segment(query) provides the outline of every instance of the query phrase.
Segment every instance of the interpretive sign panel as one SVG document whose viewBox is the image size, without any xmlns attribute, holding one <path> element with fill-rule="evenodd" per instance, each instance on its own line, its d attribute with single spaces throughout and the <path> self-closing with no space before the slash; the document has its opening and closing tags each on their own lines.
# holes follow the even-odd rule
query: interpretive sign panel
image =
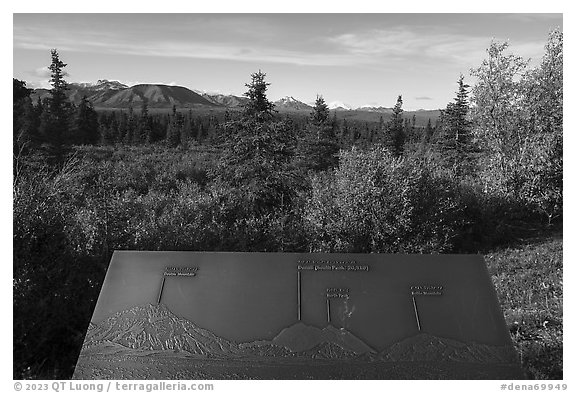
<svg viewBox="0 0 576 393">
<path fill-rule="evenodd" d="M 274 379 L 500 379 L 523 378 L 491 280 L 482 257 L 477 255 L 320 254 L 185 252 L 149 252 L 117 251 L 113 255 L 73 377 L 80 379 L 243 379 L 253 378 Z"/>
</svg>

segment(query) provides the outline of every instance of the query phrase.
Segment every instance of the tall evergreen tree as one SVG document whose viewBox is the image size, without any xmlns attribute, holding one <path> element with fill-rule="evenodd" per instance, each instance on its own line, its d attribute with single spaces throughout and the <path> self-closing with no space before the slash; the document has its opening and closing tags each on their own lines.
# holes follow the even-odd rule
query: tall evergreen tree
<svg viewBox="0 0 576 393">
<path fill-rule="evenodd" d="M 13 78 L 13 146 L 14 154 L 18 154 L 25 146 L 30 144 L 37 129 L 36 113 L 32 104 L 30 97 L 30 90 L 26 86 L 26 82 Z"/>
<path fill-rule="evenodd" d="M 133 144 L 135 139 L 136 129 L 137 127 L 136 120 L 132 106 L 130 106 L 128 110 L 127 122 L 126 126 L 126 130 L 124 139 L 124 143 L 129 144 Z"/>
<path fill-rule="evenodd" d="M 61 150 L 62 146 L 65 142 L 64 137 L 68 135 L 69 123 L 69 113 L 70 105 L 66 96 L 66 92 L 68 85 L 64 78 L 65 74 L 64 69 L 67 65 L 60 60 L 57 50 L 53 49 L 51 52 L 51 63 L 49 67 L 51 74 L 50 82 L 52 86 L 50 93 L 48 111 L 49 111 L 48 122 L 44 131 L 46 139 L 50 147 L 51 153 L 57 156 L 61 155 Z"/>
<path fill-rule="evenodd" d="M 219 136 L 222 150 L 215 173 L 216 181 L 224 184 L 230 189 L 238 191 L 248 203 L 252 214 L 260 215 L 278 211 L 279 206 L 290 206 L 290 202 L 295 194 L 294 178 L 291 165 L 296 143 L 293 127 L 286 121 L 273 119 L 273 105 L 266 96 L 266 89 L 269 84 L 264 81 L 265 74 L 260 71 L 251 75 L 252 81 L 245 86 L 249 89 L 244 95 L 250 99 L 245 106 L 243 116 L 237 120 L 232 120 L 219 127 L 222 131 Z"/>
<path fill-rule="evenodd" d="M 470 86 L 464 83 L 464 79 L 461 74 L 458 83 L 458 91 L 453 103 L 448 104 L 443 114 L 441 134 L 440 132 L 437 142 L 441 152 L 449 167 L 453 169 L 458 176 L 466 173 L 470 173 L 474 170 L 472 166 L 474 146 L 473 145 L 472 122 L 469 118 L 469 113 L 470 109 L 468 97 L 468 89 Z"/>
<path fill-rule="evenodd" d="M 382 115 L 380 115 L 379 118 L 378 125 L 374 133 L 374 141 L 377 142 L 382 142 L 387 131 L 386 128 L 386 123 Z"/>
<path fill-rule="evenodd" d="M 166 138 L 167 145 L 171 147 L 177 147 L 181 142 L 181 136 L 183 125 L 183 120 L 181 115 L 177 113 L 175 105 L 173 106 L 171 119 L 168 125 L 167 133 Z"/>
<path fill-rule="evenodd" d="M 39 141 L 38 131 L 40 124 L 40 113 L 34 106 L 30 100 L 27 100 L 24 105 L 24 110 L 20 124 L 20 131 L 18 135 L 18 139 L 15 141 L 23 146 L 27 152 L 31 148 L 38 145 Z"/>
<path fill-rule="evenodd" d="M 188 146 L 190 142 L 192 131 L 192 127 L 191 110 L 189 110 L 188 114 L 184 116 L 180 138 L 180 142 L 182 146 L 186 149 Z"/>
<path fill-rule="evenodd" d="M 118 114 L 118 129 L 116 137 L 116 143 L 122 143 L 125 139 L 126 134 L 127 130 L 128 117 L 127 117 L 126 113 L 122 112 Z"/>
<path fill-rule="evenodd" d="M 134 131 L 133 139 L 133 143 L 137 145 L 141 144 L 148 143 L 150 139 L 151 129 L 151 123 L 148 110 L 148 101 L 146 97 L 144 97 L 141 106 L 141 111 L 140 116 L 136 122 L 136 128 Z"/>
<path fill-rule="evenodd" d="M 99 139 L 99 131 L 98 116 L 92 105 L 84 95 L 75 112 L 72 127 L 71 142 L 77 144 L 96 144 Z"/>
<path fill-rule="evenodd" d="M 399 95 L 396 103 L 393 109 L 392 115 L 387 125 L 387 131 L 384 139 L 384 143 L 392 154 L 397 157 L 402 155 L 404 150 L 405 136 L 402 105 L 403 103 L 401 94 Z"/>
<path fill-rule="evenodd" d="M 422 136 L 422 141 L 425 143 L 430 143 L 430 142 L 432 139 L 434 131 L 434 129 L 432 126 L 431 119 L 429 118 L 426 126 L 424 130 L 424 132 Z"/>
<path fill-rule="evenodd" d="M 299 141 L 297 151 L 297 158 L 298 166 L 305 170 L 321 171 L 333 167 L 337 166 L 338 160 L 337 155 L 339 148 L 335 133 L 335 122 L 337 125 L 337 121 L 334 117 L 331 123 L 329 120 L 329 110 L 322 96 L 317 96 L 313 110 L 310 116 L 310 123 L 305 131 L 305 137 Z"/>
<path fill-rule="evenodd" d="M 248 100 L 244 107 L 244 115 L 249 118 L 252 118 L 258 121 L 266 121 L 271 119 L 274 111 L 274 104 L 268 100 L 266 93 L 267 89 L 270 84 L 264 81 L 266 74 L 260 70 L 256 73 L 251 74 L 252 81 L 244 85 L 249 89 L 244 95 L 248 98 Z"/>
<path fill-rule="evenodd" d="M 329 117 L 329 109 L 324 99 L 321 95 L 317 95 L 311 116 L 311 122 L 315 125 L 324 125 L 327 121 Z"/>
<path fill-rule="evenodd" d="M 23 113 L 23 109 L 25 101 L 29 98 L 30 94 L 30 90 L 26 86 L 26 82 L 13 78 L 13 119 L 14 133 L 16 134 L 20 128 L 19 122 L 21 117 Z"/>
<path fill-rule="evenodd" d="M 347 120 L 344 118 L 342 122 L 341 131 L 339 137 L 339 144 L 341 148 L 346 148 L 351 145 L 351 134 L 349 126 Z"/>
<path fill-rule="evenodd" d="M 100 140 L 103 145 L 113 145 L 115 140 L 113 131 L 109 124 L 102 122 L 99 123 L 99 128 Z"/>
</svg>

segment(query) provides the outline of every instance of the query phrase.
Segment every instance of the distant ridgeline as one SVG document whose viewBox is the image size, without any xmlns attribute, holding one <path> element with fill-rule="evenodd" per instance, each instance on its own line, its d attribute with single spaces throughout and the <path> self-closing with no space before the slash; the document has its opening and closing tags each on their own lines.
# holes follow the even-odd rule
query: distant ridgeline
<svg viewBox="0 0 576 393">
<path fill-rule="evenodd" d="M 142 145 L 159 144 L 173 147 L 206 144 L 218 145 L 227 133 L 226 127 L 236 128 L 231 121 L 252 118 L 244 112 L 251 101 L 245 94 L 241 96 L 210 93 L 191 90 L 185 87 L 160 84 L 139 84 L 130 87 L 116 81 L 100 80 L 95 83 L 70 83 L 55 89 L 27 89 L 23 81 L 14 80 L 15 88 L 22 97 L 15 102 L 15 114 L 14 141 L 29 148 L 37 148 L 45 144 L 57 150 L 62 146 L 83 145 Z M 365 106 L 355 109 L 338 102 L 327 105 L 322 101 L 326 112 L 320 123 L 312 118 L 319 107 L 304 103 L 292 97 L 288 96 L 270 103 L 273 121 L 278 121 L 299 139 L 323 135 L 320 145 L 328 141 L 343 149 L 355 145 L 364 146 L 388 140 L 387 131 L 396 109 Z M 432 132 L 432 125 L 440 121 L 440 110 L 420 110 L 412 112 L 404 111 L 401 123 L 403 143 L 416 145 L 427 139 Z M 51 114 L 51 100 L 56 93 L 60 97 L 57 116 Z M 304 145 L 313 145 L 313 140 L 308 140 Z M 313 129 L 321 123 L 321 130 Z M 55 124 L 56 119 L 63 124 Z M 334 155 L 327 151 L 326 156 Z"/>
<path fill-rule="evenodd" d="M 73 377 L 80 379 L 256 379 L 506 379 L 523 377 L 489 276 L 482 257 L 469 255 L 323 254 L 180 252 L 145 252 L 117 251 L 113 255 Z"/>
<path fill-rule="evenodd" d="M 193 90 L 180 86 L 157 84 L 140 84 L 129 87 L 117 81 L 99 80 L 94 84 L 88 83 L 70 83 L 66 92 L 68 99 L 77 106 L 85 95 L 96 109 L 126 109 L 130 107 L 138 111 L 146 99 L 148 108 L 169 112 L 175 105 L 178 110 L 194 109 L 200 111 L 212 111 L 239 110 L 248 101 L 247 97 L 228 94 L 208 93 Z M 338 112 L 338 116 L 344 119 L 373 122 L 378 122 L 381 117 L 388 119 L 392 113 L 392 108 L 369 106 L 364 106 L 354 109 L 343 104 L 333 103 L 330 108 L 334 112 Z M 312 112 L 313 106 L 288 96 L 274 102 L 275 110 L 284 113 L 307 115 Z M 417 125 L 424 127 L 429 118 L 434 122 L 440 115 L 440 110 L 404 111 L 406 118 L 411 119 L 415 117 Z M 50 96 L 49 89 L 33 89 L 30 96 L 33 102 Z"/>
</svg>

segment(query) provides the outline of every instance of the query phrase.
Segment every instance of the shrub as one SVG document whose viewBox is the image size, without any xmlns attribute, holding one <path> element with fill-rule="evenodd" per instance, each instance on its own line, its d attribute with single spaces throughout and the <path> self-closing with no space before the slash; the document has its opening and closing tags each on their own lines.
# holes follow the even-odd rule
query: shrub
<svg viewBox="0 0 576 393">
<path fill-rule="evenodd" d="M 453 241 L 464 221 L 456 187 L 450 180 L 435 176 L 426 161 L 417 157 L 395 158 L 383 147 L 375 147 L 367 151 L 353 150 L 341 153 L 340 168 L 329 174 L 315 176 L 312 180 L 311 196 L 306 206 L 306 221 L 311 240 L 311 249 L 318 251 L 362 252 L 402 252 L 411 253 L 444 252 L 451 250 Z"/>
<path fill-rule="evenodd" d="M 28 170 L 16 180 L 13 190 L 13 256 L 14 278 L 13 283 L 14 379 L 31 378 L 68 378 L 73 370 L 105 270 L 99 260 L 92 257 L 73 243 L 74 238 L 69 237 L 74 216 L 85 214 L 76 209 L 77 198 L 76 175 L 81 168 L 76 161 L 66 163 L 62 169 L 56 171 L 46 168 Z"/>
</svg>

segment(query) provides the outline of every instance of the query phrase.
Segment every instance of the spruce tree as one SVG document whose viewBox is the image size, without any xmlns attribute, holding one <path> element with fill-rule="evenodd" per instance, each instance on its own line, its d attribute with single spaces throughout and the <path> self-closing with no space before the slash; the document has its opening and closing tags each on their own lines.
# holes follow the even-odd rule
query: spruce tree
<svg viewBox="0 0 576 393">
<path fill-rule="evenodd" d="M 423 142 L 426 143 L 430 143 L 431 140 L 434 132 L 434 128 L 433 128 L 431 123 L 431 119 L 429 118 L 425 129 L 423 135 Z"/>
<path fill-rule="evenodd" d="M 50 82 L 53 88 L 50 90 L 49 107 L 49 118 L 45 135 L 50 146 L 52 153 L 59 157 L 61 153 L 61 148 L 64 142 L 64 137 L 68 135 L 69 113 L 69 103 L 66 96 L 66 92 L 68 85 L 64 78 L 65 74 L 64 68 L 68 65 L 60 60 L 57 50 L 53 49 L 51 52 L 51 64 L 49 67 L 51 74 Z"/>
<path fill-rule="evenodd" d="M 30 145 L 37 130 L 37 116 L 30 97 L 30 90 L 26 86 L 26 82 L 18 80 L 13 78 L 13 150 L 14 154 L 18 154 L 24 147 Z"/>
<path fill-rule="evenodd" d="M 120 143 L 124 142 L 126 135 L 127 129 L 128 119 L 127 115 L 123 112 L 119 113 L 118 127 L 118 131 L 116 137 L 116 143 Z"/>
<path fill-rule="evenodd" d="M 400 94 L 393 109 L 392 115 L 387 125 L 387 132 L 384 141 L 384 143 L 392 154 L 397 157 L 401 156 L 404 150 L 405 136 L 403 114 L 402 103 L 403 105 L 402 97 Z"/>
<path fill-rule="evenodd" d="M 69 135 L 70 109 L 70 105 L 66 96 L 67 84 L 64 78 L 66 64 L 60 60 L 57 50 L 53 49 L 51 52 L 51 64 L 49 67 L 51 74 L 50 82 L 52 86 L 50 94 L 38 108 L 41 112 L 39 116 L 40 120 L 38 129 L 39 141 L 43 146 L 50 161 L 57 163 L 61 161 L 63 152 L 62 147 L 65 142 L 65 137 Z"/>
<path fill-rule="evenodd" d="M 221 131 L 218 136 L 221 143 L 221 153 L 215 173 L 216 182 L 222 182 L 228 189 L 235 190 L 244 198 L 244 203 L 252 216 L 262 216 L 272 213 L 276 214 L 280 205 L 284 208 L 290 205 L 292 199 L 295 195 L 295 188 L 291 165 L 296 143 L 296 139 L 290 122 L 274 119 L 274 105 L 267 99 L 266 92 L 269 83 L 265 82 L 265 74 L 260 71 L 251 75 L 252 81 L 245 86 L 249 89 L 244 95 L 250 100 L 245 104 L 243 115 L 238 120 L 231 120 L 217 127 Z M 210 121 L 209 127 L 216 127 L 216 121 Z"/>
<path fill-rule="evenodd" d="M 470 109 L 468 98 L 468 89 L 470 86 L 464 83 L 463 76 L 461 75 L 458 82 L 458 91 L 453 103 L 449 103 L 443 113 L 442 124 L 442 131 L 439 137 L 438 143 L 441 152 L 450 167 L 459 175 L 472 171 L 472 157 L 473 147 L 472 124 L 468 117 Z"/>
<path fill-rule="evenodd" d="M 38 132 L 40 124 L 40 120 L 39 113 L 30 100 L 27 100 L 24 105 L 23 112 L 20 124 L 20 130 L 17 136 L 17 140 L 14 140 L 15 144 L 17 142 L 21 148 L 24 147 L 26 151 L 38 144 Z"/>
<path fill-rule="evenodd" d="M 110 126 L 104 123 L 99 123 L 99 128 L 100 140 L 103 145 L 113 145 L 114 143 L 114 137 L 113 132 Z"/>
<path fill-rule="evenodd" d="M 134 130 L 132 138 L 132 143 L 136 145 L 147 143 L 149 139 L 151 130 L 150 123 L 150 119 L 148 115 L 148 101 L 146 97 L 143 97 L 140 116 L 137 120 L 135 119 L 136 128 Z"/>
<path fill-rule="evenodd" d="M 177 113 L 175 105 L 173 107 L 172 112 L 172 116 L 170 122 L 168 126 L 166 138 L 167 145 L 170 147 L 174 147 L 178 146 L 181 142 L 181 136 L 183 125 L 183 120 L 180 114 Z"/>
<path fill-rule="evenodd" d="M 91 103 L 88 101 L 86 96 L 83 96 L 75 112 L 76 112 L 73 121 L 71 142 L 75 144 L 96 144 L 99 139 L 99 130 L 98 117 L 96 112 L 93 108 Z"/>
<path fill-rule="evenodd" d="M 131 106 L 128 109 L 128 113 L 127 117 L 126 128 L 124 136 L 124 140 L 123 140 L 125 144 L 132 144 L 134 140 L 134 136 L 136 129 L 136 121 L 133 109 Z"/>
<path fill-rule="evenodd" d="M 341 148 L 345 148 L 349 147 L 351 143 L 350 138 L 351 140 L 351 135 L 347 120 L 343 118 L 342 125 L 339 139 L 339 143 Z"/>
<path fill-rule="evenodd" d="M 187 148 L 191 138 L 192 131 L 192 127 L 191 110 L 190 110 L 186 116 L 184 116 L 180 138 L 180 142 L 182 146 L 186 149 Z"/>
<path fill-rule="evenodd" d="M 329 110 L 322 96 L 317 96 L 313 110 L 310 116 L 310 123 L 305 132 L 305 137 L 298 142 L 297 155 L 298 166 L 305 171 L 309 170 L 320 171 L 337 166 L 338 162 L 337 154 L 339 149 L 335 133 L 335 125 L 338 121 L 334 118 L 330 123 L 329 118 Z"/>
<path fill-rule="evenodd" d="M 13 77 L 13 122 L 14 140 L 18 139 L 17 138 L 17 134 L 20 129 L 20 123 L 22 114 L 23 114 L 25 102 L 29 99 L 30 94 L 30 90 L 26 86 L 26 82 L 18 80 Z"/>
<path fill-rule="evenodd" d="M 244 115 L 249 118 L 252 118 L 258 121 L 266 121 L 272 118 L 274 110 L 274 104 L 268 100 L 266 93 L 269 83 L 265 82 L 265 76 L 267 75 L 260 70 L 256 73 L 251 74 L 252 81 L 244 85 L 249 89 L 244 95 L 248 98 L 248 102 L 244 105 Z"/>
<path fill-rule="evenodd" d="M 328 106 L 325 102 L 324 98 L 320 95 L 317 95 L 314 107 L 313 106 L 313 111 L 311 115 L 311 120 L 314 125 L 322 125 L 326 123 L 328 119 L 329 115 L 329 110 Z"/>
</svg>

